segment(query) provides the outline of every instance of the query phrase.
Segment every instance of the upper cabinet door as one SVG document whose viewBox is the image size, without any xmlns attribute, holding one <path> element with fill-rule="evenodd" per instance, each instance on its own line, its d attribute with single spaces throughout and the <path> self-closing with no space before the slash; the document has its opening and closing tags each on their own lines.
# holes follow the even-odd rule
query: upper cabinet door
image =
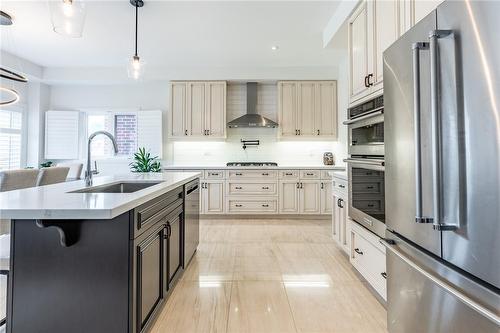
<svg viewBox="0 0 500 333">
<path fill-rule="evenodd" d="M 172 82 L 170 91 L 171 95 L 171 103 L 170 108 L 171 110 L 169 122 L 169 136 L 178 137 L 187 135 L 186 131 L 185 122 L 186 107 L 187 95 L 187 84 L 184 82 Z"/>
<path fill-rule="evenodd" d="M 349 53 L 349 75 L 350 79 L 349 86 L 349 91 L 350 101 L 356 100 L 368 94 L 370 90 L 366 83 L 367 81 L 369 61 L 368 50 L 368 14 L 367 3 L 363 2 L 351 17 L 348 23 L 348 29 L 349 43 L 348 47 Z"/>
<path fill-rule="evenodd" d="M 432 11 L 436 9 L 438 5 L 442 3 L 445 0 L 412 0 L 413 5 L 411 10 L 412 26 L 419 22 L 421 20 L 425 17 Z"/>
<path fill-rule="evenodd" d="M 316 134 L 315 131 L 315 124 L 314 120 L 315 112 L 315 98 L 316 82 L 300 82 L 298 85 L 298 120 L 297 127 L 299 135 L 311 136 Z"/>
<path fill-rule="evenodd" d="M 337 137 L 337 85 L 336 81 L 325 81 L 316 83 L 316 93 L 315 114 L 314 118 L 315 124 L 315 131 L 314 135 Z"/>
<path fill-rule="evenodd" d="M 370 77 L 368 81 L 369 85 L 373 85 L 372 91 L 376 91 L 383 88 L 383 53 L 393 42 L 397 40 L 399 32 L 398 23 L 398 2 L 395 0 L 373 0 L 369 2 L 371 14 L 370 16 L 373 18 L 372 28 L 373 36 L 373 66 Z"/>
<path fill-rule="evenodd" d="M 293 136 L 297 135 L 297 82 L 280 82 L 278 87 L 279 93 L 279 97 L 278 101 L 279 107 L 279 132 L 281 136 Z"/>
<path fill-rule="evenodd" d="M 226 137 L 226 82 L 210 82 L 206 84 L 206 102 L 205 125 L 206 135 L 213 137 Z"/>
<path fill-rule="evenodd" d="M 203 136 L 205 132 L 205 110 L 206 106 L 205 97 L 205 82 L 188 82 L 188 92 L 186 120 L 188 134 L 192 136 Z"/>
</svg>

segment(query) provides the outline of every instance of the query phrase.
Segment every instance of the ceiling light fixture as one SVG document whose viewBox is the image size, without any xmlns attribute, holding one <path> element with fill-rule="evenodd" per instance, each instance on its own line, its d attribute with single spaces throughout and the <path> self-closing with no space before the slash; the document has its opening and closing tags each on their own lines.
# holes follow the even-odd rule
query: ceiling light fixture
<svg viewBox="0 0 500 333">
<path fill-rule="evenodd" d="M 18 102 L 20 97 L 17 91 L 13 89 L 4 87 L 0 87 L 0 96 L 2 96 L 0 99 L 0 106 L 5 106 L 14 104 Z M 11 96 L 4 99 L 3 96 L 4 93 Z"/>
<path fill-rule="evenodd" d="M 274 51 L 277 51 L 279 48 L 279 46 L 275 45 L 270 48 Z"/>
<path fill-rule="evenodd" d="M 12 17 L 8 14 L 2 11 L 0 11 L 0 25 L 12 25 L 13 23 Z"/>
<path fill-rule="evenodd" d="M 135 51 L 134 55 L 129 63 L 127 70 L 128 72 L 128 76 L 136 80 L 140 78 L 144 71 L 145 62 L 141 60 L 138 54 L 138 8 L 145 6 L 143 0 L 130 0 L 131 5 L 135 6 Z"/>
<path fill-rule="evenodd" d="M 15 89 L 2 86 L 0 86 L 0 106 L 5 106 L 17 103 L 19 101 L 20 97 L 18 93 Z M 12 81 L 24 83 L 28 81 L 26 77 L 22 75 L 12 71 L 5 69 L 7 68 L 0 67 L 0 78 L 2 78 L 6 81 Z M 12 17 L 8 14 L 0 10 L 0 26 L 9 26 L 13 24 Z"/>
<path fill-rule="evenodd" d="M 82 37 L 86 13 L 86 7 L 83 0 L 57 0 L 55 1 L 49 1 L 49 7 L 53 29 L 57 33 L 74 38 L 78 38 Z"/>
</svg>

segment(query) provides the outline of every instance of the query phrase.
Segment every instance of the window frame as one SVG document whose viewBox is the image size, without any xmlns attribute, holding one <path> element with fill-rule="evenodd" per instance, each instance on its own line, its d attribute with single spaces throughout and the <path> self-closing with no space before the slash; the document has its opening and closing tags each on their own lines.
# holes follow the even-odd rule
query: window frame
<svg viewBox="0 0 500 333">
<path fill-rule="evenodd" d="M 117 115 L 135 115 L 138 120 L 138 115 L 139 109 L 123 109 L 101 108 L 92 108 L 90 109 L 83 109 L 79 110 L 84 114 L 83 128 L 82 132 L 84 136 L 82 140 L 84 147 L 81 151 L 85 154 L 81 157 L 86 157 L 87 151 L 87 141 L 90 134 L 88 130 L 88 115 L 103 115 L 112 117 L 112 130 L 109 132 L 114 136 L 116 136 L 115 129 L 116 128 L 115 117 Z M 93 155 L 93 159 L 101 161 L 112 160 L 132 160 L 133 154 L 128 155 L 106 156 Z"/>
<path fill-rule="evenodd" d="M 28 146 L 27 137 L 27 130 L 28 122 L 26 110 L 26 104 L 22 103 L 17 103 L 13 105 L 4 106 L 0 107 L 0 112 L 3 111 L 16 112 L 21 114 L 21 130 L 11 129 L 6 129 L 0 128 L 0 133 L 6 133 L 17 134 L 19 133 L 21 137 L 21 141 L 20 148 L 21 146 L 20 159 L 20 169 L 26 168 L 27 158 L 27 144 Z"/>
</svg>

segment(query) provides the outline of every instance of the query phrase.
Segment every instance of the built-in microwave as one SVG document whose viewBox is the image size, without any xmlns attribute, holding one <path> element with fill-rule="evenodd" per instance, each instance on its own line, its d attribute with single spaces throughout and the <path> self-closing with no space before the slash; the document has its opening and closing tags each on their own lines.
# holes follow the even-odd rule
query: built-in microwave
<svg viewBox="0 0 500 333">
<path fill-rule="evenodd" d="M 348 154 L 353 155 L 380 156 L 384 156 L 384 129 L 383 96 L 380 96 L 362 104 L 349 109 L 349 119 L 343 123 L 348 126 Z"/>
<path fill-rule="evenodd" d="M 348 167 L 349 190 L 348 211 L 349 217 L 355 221 L 381 237 L 385 237 L 385 183 L 384 179 L 385 173 L 384 160 L 378 157 L 352 156 L 346 160 Z"/>
</svg>

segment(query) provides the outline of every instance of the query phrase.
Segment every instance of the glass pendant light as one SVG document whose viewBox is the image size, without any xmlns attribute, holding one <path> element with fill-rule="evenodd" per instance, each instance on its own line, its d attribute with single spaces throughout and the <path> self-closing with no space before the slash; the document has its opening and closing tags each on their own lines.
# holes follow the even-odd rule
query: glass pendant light
<svg viewBox="0 0 500 333">
<path fill-rule="evenodd" d="M 142 76 L 144 72 L 144 68 L 146 64 L 138 55 L 138 8 L 145 6 L 143 0 L 130 0 L 130 2 L 135 8 L 135 52 L 127 67 L 128 76 L 133 79 L 138 80 Z"/>
<path fill-rule="evenodd" d="M 78 38 L 82 37 L 86 13 L 86 6 L 83 0 L 54 0 L 49 2 L 49 7 L 53 29 L 57 33 L 74 38 Z"/>
</svg>

